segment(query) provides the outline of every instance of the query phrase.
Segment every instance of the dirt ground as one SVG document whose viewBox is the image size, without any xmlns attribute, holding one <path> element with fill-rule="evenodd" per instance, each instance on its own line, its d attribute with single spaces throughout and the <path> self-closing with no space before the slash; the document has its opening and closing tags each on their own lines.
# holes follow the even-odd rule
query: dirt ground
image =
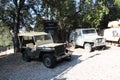
<svg viewBox="0 0 120 80">
<path fill-rule="evenodd" d="M 0 80 L 119 80 L 120 78 L 120 47 L 119 47 L 112 45 L 107 45 L 107 49 L 103 50 L 96 50 L 90 53 L 86 53 L 83 49 L 79 48 L 75 49 L 72 50 L 74 51 L 72 56 L 72 60 L 68 62 L 69 61 L 62 61 L 58 62 L 57 66 L 55 68 L 51 69 L 45 67 L 42 62 L 38 61 L 26 62 L 22 60 L 21 55 L 22 54 L 14 54 L 0 55 Z M 7 53 L 9 53 L 8 51 Z"/>
</svg>

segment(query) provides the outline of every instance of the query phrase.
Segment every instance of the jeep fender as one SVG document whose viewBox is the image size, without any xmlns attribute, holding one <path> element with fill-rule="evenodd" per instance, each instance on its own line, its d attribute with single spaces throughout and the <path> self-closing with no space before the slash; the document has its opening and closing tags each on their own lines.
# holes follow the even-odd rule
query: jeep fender
<svg viewBox="0 0 120 80">
<path fill-rule="evenodd" d="M 94 42 L 84 42 L 83 46 L 83 48 L 85 44 L 88 43 L 92 46 L 94 45 Z"/>
<path fill-rule="evenodd" d="M 41 61 L 43 57 L 45 54 L 54 54 L 55 52 L 54 51 L 48 52 L 40 51 L 39 53 L 39 57 Z"/>
</svg>

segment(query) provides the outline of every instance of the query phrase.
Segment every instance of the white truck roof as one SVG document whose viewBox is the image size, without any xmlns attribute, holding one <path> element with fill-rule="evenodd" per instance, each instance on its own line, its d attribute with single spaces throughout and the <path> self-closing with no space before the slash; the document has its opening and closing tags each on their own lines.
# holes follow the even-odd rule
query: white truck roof
<svg viewBox="0 0 120 80">
<path fill-rule="evenodd" d="M 108 23 L 108 27 L 112 28 L 116 28 L 120 27 L 120 21 L 112 21 Z"/>
</svg>

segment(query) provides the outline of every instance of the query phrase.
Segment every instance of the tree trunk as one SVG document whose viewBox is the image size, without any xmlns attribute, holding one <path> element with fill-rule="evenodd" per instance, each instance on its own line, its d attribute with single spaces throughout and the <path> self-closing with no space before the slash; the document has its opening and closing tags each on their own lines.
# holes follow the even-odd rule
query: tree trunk
<svg viewBox="0 0 120 80">
<path fill-rule="evenodd" d="M 18 0 L 14 0 L 14 4 L 16 5 L 16 16 L 15 20 L 14 33 L 14 40 L 13 38 L 14 46 L 14 53 L 17 53 L 19 50 L 19 45 L 18 36 L 20 24 L 20 11 L 21 11 L 24 4 L 25 0 L 20 0 L 18 4 L 17 1 Z"/>
<path fill-rule="evenodd" d="M 19 20 L 20 16 L 20 10 L 18 8 L 16 18 L 16 22 L 14 28 L 14 37 L 13 41 L 14 45 L 14 51 L 16 54 L 19 50 L 19 47 L 18 36 L 20 23 L 20 18 Z"/>
</svg>

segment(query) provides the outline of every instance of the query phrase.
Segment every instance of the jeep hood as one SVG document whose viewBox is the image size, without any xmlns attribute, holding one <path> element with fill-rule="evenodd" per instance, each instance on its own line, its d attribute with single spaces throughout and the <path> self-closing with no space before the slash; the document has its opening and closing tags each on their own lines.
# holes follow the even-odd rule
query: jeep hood
<svg viewBox="0 0 120 80">
<path fill-rule="evenodd" d="M 66 44 L 64 43 L 50 43 L 48 44 L 38 45 L 38 47 L 54 47 Z"/>
<path fill-rule="evenodd" d="M 89 41 L 93 41 L 97 39 L 98 38 L 102 38 L 104 37 L 93 34 L 87 34 L 83 36 L 84 40 Z"/>
</svg>

